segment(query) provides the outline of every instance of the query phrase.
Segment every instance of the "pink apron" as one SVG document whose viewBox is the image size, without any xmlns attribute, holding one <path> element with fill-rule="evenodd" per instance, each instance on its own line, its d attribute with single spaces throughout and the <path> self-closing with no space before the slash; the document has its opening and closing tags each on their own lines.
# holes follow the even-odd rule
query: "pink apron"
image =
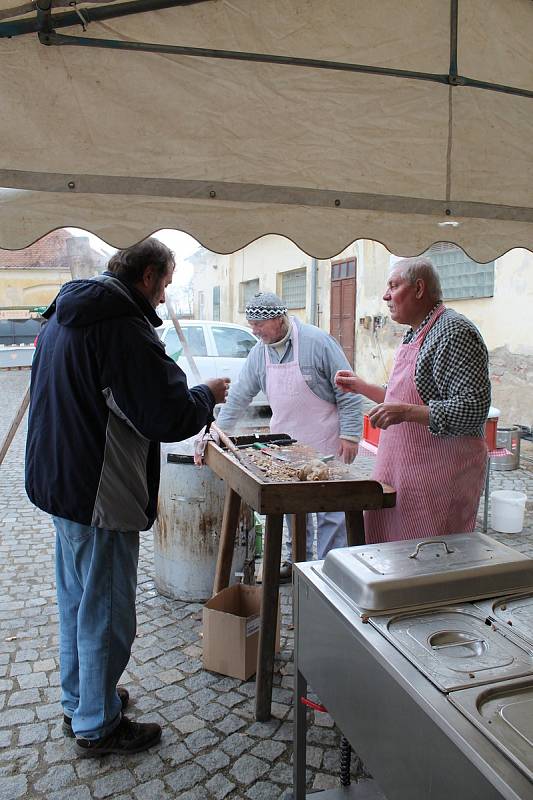
<svg viewBox="0 0 533 800">
<path fill-rule="evenodd" d="M 265 348 L 266 392 L 268 400 L 273 412 L 270 427 L 271 433 L 286 433 L 298 440 L 317 449 L 322 454 L 336 454 L 339 446 L 339 418 L 336 404 L 328 402 L 316 396 L 308 386 L 300 369 L 298 358 L 299 352 L 297 324 L 291 318 L 292 330 L 293 361 L 274 365 L 271 361 L 267 345 Z"/>
<path fill-rule="evenodd" d="M 473 531 L 485 475 L 487 459 L 487 447 L 484 439 L 470 436 L 438 437 L 432 434 L 426 426 L 405 421 L 381 431 L 373 478 L 390 485 L 398 492 L 395 508 L 365 512 L 365 531 L 367 543 L 374 543 Z M 396 354 L 393 371 L 386 391 L 385 402 L 424 405 L 415 385 L 416 362 L 422 343 L 432 326 L 446 309 L 441 305 L 412 342 L 400 345 Z"/>
</svg>

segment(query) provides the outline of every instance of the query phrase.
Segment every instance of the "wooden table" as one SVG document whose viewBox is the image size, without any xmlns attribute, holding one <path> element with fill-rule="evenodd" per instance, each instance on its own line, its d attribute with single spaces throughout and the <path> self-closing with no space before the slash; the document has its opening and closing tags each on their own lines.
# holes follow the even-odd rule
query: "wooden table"
<svg viewBox="0 0 533 800">
<path fill-rule="evenodd" d="M 306 513 L 329 511 L 345 511 L 348 541 L 349 546 L 365 544 L 363 510 L 385 508 L 395 506 L 396 492 L 390 487 L 373 480 L 347 480 L 279 482 L 268 481 L 251 462 L 249 468 L 215 443 L 209 441 L 205 455 L 205 463 L 227 484 L 213 594 L 229 586 L 235 534 L 238 523 L 241 499 L 259 513 L 266 515 L 262 578 L 263 586 L 256 683 L 256 719 L 261 722 L 270 719 L 275 648 L 283 522 L 283 514 L 293 514 L 293 562 L 306 560 Z"/>
</svg>

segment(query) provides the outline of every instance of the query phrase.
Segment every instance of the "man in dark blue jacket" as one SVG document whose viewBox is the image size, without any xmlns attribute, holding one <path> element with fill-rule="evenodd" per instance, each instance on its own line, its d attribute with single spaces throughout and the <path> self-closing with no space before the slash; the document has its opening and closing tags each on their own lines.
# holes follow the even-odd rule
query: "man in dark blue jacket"
<svg viewBox="0 0 533 800">
<path fill-rule="evenodd" d="M 167 355 L 153 328 L 162 324 L 155 311 L 172 279 L 174 264 L 172 251 L 151 237 L 111 257 L 106 273 L 93 279 L 72 281 L 64 286 L 44 315 L 48 321 L 39 338 L 33 363 L 26 461 L 26 489 L 31 502 L 52 515 L 56 531 L 56 570 L 60 633 L 60 671 L 65 734 L 76 737 L 76 750 L 81 757 L 98 757 L 107 753 L 141 752 L 160 740 L 161 728 L 156 724 L 137 724 L 122 715 L 129 693 L 116 685 L 128 662 L 136 629 L 135 602 L 140 530 L 150 529 L 156 514 L 159 479 L 159 442 L 184 440 L 198 432 L 210 419 L 214 405 L 225 400 L 230 380 L 219 378 L 189 389 L 184 373 Z"/>
</svg>

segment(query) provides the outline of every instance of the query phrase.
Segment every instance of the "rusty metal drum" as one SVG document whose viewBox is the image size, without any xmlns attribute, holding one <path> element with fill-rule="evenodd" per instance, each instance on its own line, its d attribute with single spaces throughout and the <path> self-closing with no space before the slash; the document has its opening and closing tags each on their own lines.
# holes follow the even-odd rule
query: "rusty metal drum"
<svg viewBox="0 0 533 800">
<path fill-rule="evenodd" d="M 190 602 L 203 601 L 210 597 L 212 593 L 224 503 L 225 483 L 207 467 L 197 468 L 191 455 L 173 455 L 162 464 L 157 518 L 153 528 L 154 540 L 155 584 L 158 591 L 165 596 Z M 253 569 L 255 538 L 253 511 L 243 503 L 236 535 L 234 555 L 231 572 L 231 583 L 239 582 L 241 576 L 248 578 Z"/>
</svg>

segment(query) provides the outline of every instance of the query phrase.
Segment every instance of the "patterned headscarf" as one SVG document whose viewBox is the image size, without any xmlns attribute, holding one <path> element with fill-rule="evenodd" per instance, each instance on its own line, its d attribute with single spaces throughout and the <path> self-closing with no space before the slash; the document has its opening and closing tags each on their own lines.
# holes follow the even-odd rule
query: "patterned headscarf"
<svg viewBox="0 0 533 800">
<path fill-rule="evenodd" d="M 287 313 L 287 307 L 280 297 L 272 292 L 258 292 L 248 301 L 245 308 L 245 312 L 247 320 L 255 320 L 259 321 L 271 319 L 281 316 Z"/>
</svg>

